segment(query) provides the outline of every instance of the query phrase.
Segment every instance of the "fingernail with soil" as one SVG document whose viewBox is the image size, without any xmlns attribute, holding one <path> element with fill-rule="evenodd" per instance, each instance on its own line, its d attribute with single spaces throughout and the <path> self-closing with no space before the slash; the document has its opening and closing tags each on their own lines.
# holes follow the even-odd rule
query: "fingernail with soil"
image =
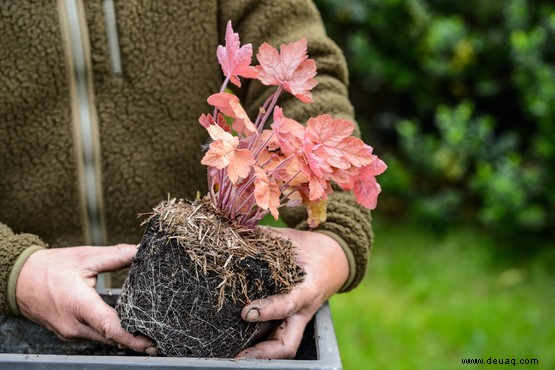
<svg viewBox="0 0 555 370">
<path fill-rule="evenodd" d="M 251 308 L 247 313 L 246 317 L 246 321 L 249 322 L 257 322 L 260 316 L 260 311 L 256 308 Z"/>
<path fill-rule="evenodd" d="M 158 353 L 155 347 L 149 347 L 145 349 L 145 353 L 151 356 L 157 356 L 158 354 Z"/>
</svg>

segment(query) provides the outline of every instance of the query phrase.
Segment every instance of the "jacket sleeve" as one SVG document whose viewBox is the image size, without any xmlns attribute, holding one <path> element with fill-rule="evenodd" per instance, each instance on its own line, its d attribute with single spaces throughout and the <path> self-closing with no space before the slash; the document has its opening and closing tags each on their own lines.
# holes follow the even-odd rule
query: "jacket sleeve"
<svg viewBox="0 0 555 370">
<path fill-rule="evenodd" d="M 220 44 L 223 40 L 226 22 L 231 19 L 235 31 L 239 33 L 242 44 L 252 43 L 255 56 L 260 43 L 267 42 L 275 47 L 306 37 L 308 44 L 308 56 L 316 61 L 318 84 L 313 91 L 313 103 L 307 104 L 299 101 L 288 93 L 284 93 L 279 103 L 286 115 L 304 123 L 310 117 L 325 113 L 355 122 L 353 108 L 348 97 L 348 74 L 346 62 L 342 52 L 334 42 L 326 36 L 325 27 L 315 6 L 310 0 L 241 0 L 239 1 L 221 1 L 219 10 Z M 320 224 L 316 230 L 335 238 L 344 249 L 349 261 L 350 276 L 342 291 L 348 291 L 357 286 L 365 275 L 372 242 L 372 237 L 370 212 L 357 204 L 352 194 L 343 192 L 336 188 L 328 201 L 326 222 Z M 245 87 L 238 92 L 246 109 L 253 117 L 266 99 L 274 90 L 252 80 L 244 81 Z M 284 209 L 281 214 L 283 219 L 289 226 L 307 230 L 306 213 L 302 207 Z M 355 131 L 355 135 L 360 136 L 358 126 Z"/>
<path fill-rule="evenodd" d="M 30 234 L 14 234 L 12 230 L 0 222 L 0 315 L 19 315 L 19 311 L 15 299 L 15 289 L 18 276 L 22 266 L 26 259 L 34 252 L 39 249 L 45 248 L 46 244 L 40 240 L 37 236 Z"/>
</svg>

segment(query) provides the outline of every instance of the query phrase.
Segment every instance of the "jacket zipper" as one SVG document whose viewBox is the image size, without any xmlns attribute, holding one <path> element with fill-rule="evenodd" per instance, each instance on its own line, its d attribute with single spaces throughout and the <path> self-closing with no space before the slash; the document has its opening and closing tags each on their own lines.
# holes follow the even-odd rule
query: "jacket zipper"
<svg viewBox="0 0 555 370">
<path fill-rule="evenodd" d="M 100 146 L 98 128 L 98 119 L 94 99 L 94 93 L 92 87 L 92 71 L 89 41 L 82 0 L 58 0 L 61 26 L 68 67 L 68 78 L 70 93 L 73 126 L 82 211 L 81 215 L 83 222 L 85 240 L 92 245 L 105 245 L 105 232 L 102 214 L 102 193 L 100 177 Z M 97 289 L 102 289 L 106 287 L 106 280 L 104 276 L 99 276 L 97 282 Z"/>
<path fill-rule="evenodd" d="M 120 50 L 118 38 L 115 7 L 114 0 L 103 0 L 103 7 L 107 37 L 108 48 L 109 52 L 112 74 L 116 76 L 121 76 L 122 72 L 122 67 L 120 54 Z"/>
</svg>

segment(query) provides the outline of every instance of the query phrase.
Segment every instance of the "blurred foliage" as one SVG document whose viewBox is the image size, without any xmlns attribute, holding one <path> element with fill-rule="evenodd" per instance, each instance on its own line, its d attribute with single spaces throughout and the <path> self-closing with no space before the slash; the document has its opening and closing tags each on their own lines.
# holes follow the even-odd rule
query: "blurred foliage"
<svg viewBox="0 0 555 370">
<path fill-rule="evenodd" d="M 489 233 L 466 227 L 455 227 L 440 235 L 419 227 L 383 223 L 381 219 L 374 224 L 378 241 L 367 276 L 360 286 L 347 294 L 337 294 L 331 300 L 331 308 L 344 370 L 371 369 L 389 370 L 500 369 L 555 369 L 555 320 L 551 320 L 555 297 L 555 249 L 551 240 L 537 254 L 519 255 L 507 253 L 506 245 L 495 240 Z M 490 358 L 538 359 L 540 365 L 514 366 L 463 365 L 461 359 Z"/>
<path fill-rule="evenodd" d="M 383 189 L 379 211 L 381 215 L 412 218 L 442 229 L 453 223 L 469 222 L 481 225 L 504 236 L 528 236 L 554 233 L 549 226 L 555 224 L 555 108 L 555 4 L 548 0 L 482 0 L 460 1 L 426 0 L 316 0 L 330 35 L 343 49 L 350 65 L 351 95 L 365 138 L 389 164 L 389 170 L 379 178 Z"/>
</svg>

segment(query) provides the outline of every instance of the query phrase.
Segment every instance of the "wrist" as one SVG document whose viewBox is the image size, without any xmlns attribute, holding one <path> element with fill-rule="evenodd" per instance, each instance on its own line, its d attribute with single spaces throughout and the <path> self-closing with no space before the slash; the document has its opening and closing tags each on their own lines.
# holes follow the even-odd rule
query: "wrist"
<svg viewBox="0 0 555 370">
<path fill-rule="evenodd" d="M 347 244 L 344 239 L 339 236 L 335 233 L 327 230 L 318 229 L 313 231 L 319 233 L 326 235 L 331 238 L 334 239 L 342 250 L 347 260 L 348 266 L 348 274 L 343 285 L 338 291 L 338 294 L 349 290 L 355 278 L 356 274 L 356 263 L 354 255 L 352 251 Z"/>
<path fill-rule="evenodd" d="M 42 246 L 36 245 L 32 245 L 23 251 L 17 258 L 12 268 L 8 279 L 7 294 L 8 303 L 11 311 L 14 316 L 22 316 L 18 306 L 17 301 L 16 291 L 17 283 L 20 273 L 25 263 L 30 256 L 37 251 L 44 249 L 46 249 Z"/>
</svg>

